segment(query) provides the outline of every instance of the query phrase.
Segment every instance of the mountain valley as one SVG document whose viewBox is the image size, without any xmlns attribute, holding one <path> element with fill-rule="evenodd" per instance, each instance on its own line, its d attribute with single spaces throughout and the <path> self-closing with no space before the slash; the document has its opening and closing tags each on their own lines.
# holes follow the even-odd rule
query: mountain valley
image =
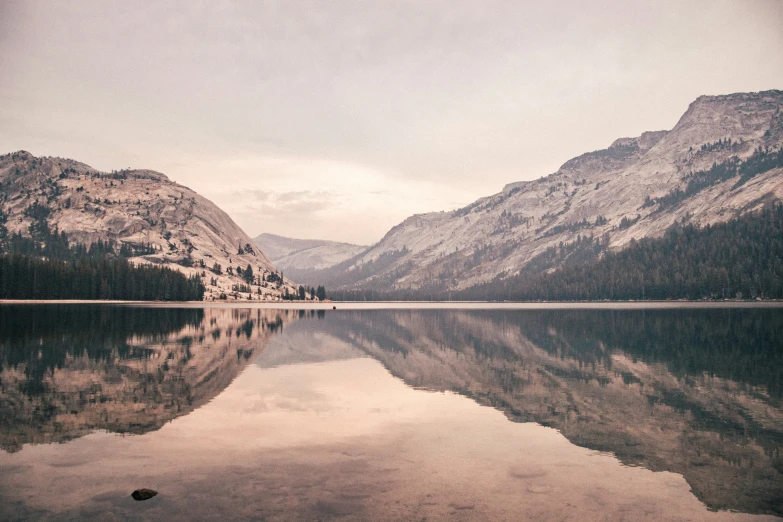
<svg viewBox="0 0 783 522">
<path fill-rule="evenodd" d="M 261 248 L 275 266 L 289 274 L 295 280 L 299 280 L 300 271 L 326 269 L 345 261 L 365 251 L 367 247 L 353 244 L 322 240 L 308 240 L 288 238 L 270 233 L 262 233 L 254 239 L 255 244 Z"/>
<path fill-rule="evenodd" d="M 774 91 L 698 97 L 671 130 L 646 132 L 635 138 L 618 138 L 606 149 L 583 154 L 564 163 L 557 172 L 536 180 L 510 183 L 499 193 L 481 198 L 461 209 L 414 215 L 390 229 L 380 241 L 368 247 L 331 241 L 293 239 L 266 233 L 251 239 L 226 213 L 204 197 L 152 170 L 128 170 L 101 172 L 71 159 L 40 157 L 21 151 L 0 156 L 0 209 L 8 234 L 34 235 L 37 226 L 67 233 L 69 241 L 88 245 L 97 241 L 110 242 L 133 263 L 172 267 L 188 276 L 199 276 L 206 288 L 204 300 L 229 299 L 278 300 L 302 295 L 295 282 L 305 284 L 305 299 L 317 286 L 344 292 L 409 292 L 410 297 L 454 295 L 473 298 L 472 289 L 487 289 L 482 299 L 499 299 L 494 289 L 516 278 L 546 274 L 564 266 L 589 264 L 605 257 L 606 252 L 620 252 L 644 238 L 660 238 L 675 225 L 699 227 L 721 223 L 773 206 L 783 200 L 783 91 Z"/>
</svg>

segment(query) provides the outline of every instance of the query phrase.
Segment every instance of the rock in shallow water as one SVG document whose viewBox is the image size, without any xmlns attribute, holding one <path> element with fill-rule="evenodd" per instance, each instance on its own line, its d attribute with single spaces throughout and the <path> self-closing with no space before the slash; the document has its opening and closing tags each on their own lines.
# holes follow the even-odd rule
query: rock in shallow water
<svg viewBox="0 0 783 522">
<path fill-rule="evenodd" d="M 133 499 L 137 501 L 141 501 L 149 499 L 157 495 L 159 492 L 149 489 L 143 488 L 134 491 L 131 495 Z"/>
</svg>

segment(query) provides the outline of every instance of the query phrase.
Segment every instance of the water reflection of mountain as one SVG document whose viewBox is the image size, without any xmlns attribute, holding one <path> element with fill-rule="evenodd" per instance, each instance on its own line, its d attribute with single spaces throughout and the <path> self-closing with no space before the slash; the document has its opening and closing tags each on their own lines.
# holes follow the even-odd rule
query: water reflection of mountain
<svg viewBox="0 0 783 522">
<path fill-rule="evenodd" d="M 730 310 L 562 311 L 368 311 L 331 313 L 322 326 L 333 335 L 353 343 L 412 386 L 457 392 L 504 411 L 512 421 L 533 421 L 559 429 L 574 444 L 614 453 L 623 463 L 683 474 L 697 496 L 711 508 L 740 510 L 746 512 L 783 514 L 783 413 L 781 407 L 783 368 L 783 310 L 734 309 Z"/>
<path fill-rule="evenodd" d="M 151 308 L 90 305 L 76 306 L 1 306 L 0 312 L 0 449 L 17 452 L 26 443 L 62 442 L 85 435 L 95 429 L 122 433 L 145 433 L 195 409 L 220 393 L 236 376 L 252 356 L 263 348 L 272 334 L 280 330 L 289 316 L 286 311 L 264 310 Z"/>
</svg>

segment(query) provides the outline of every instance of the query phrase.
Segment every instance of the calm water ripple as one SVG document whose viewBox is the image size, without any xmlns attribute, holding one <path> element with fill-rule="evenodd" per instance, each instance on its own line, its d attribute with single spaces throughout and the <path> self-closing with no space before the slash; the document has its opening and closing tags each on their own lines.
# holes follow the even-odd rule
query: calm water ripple
<svg viewBox="0 0 783 522">
<path fill-rule="evenodd" d="M 389 309 L 311 310 L 227 307 L 156 307 L 105 305 L 5 305 L 0 305 L 0 519 L 182 519 L 514 520 L 529 519 L 724 519 L 783 514 L 783 308 L 765 307 L 630 309 L 527 309 Z M 129 497 L 138 488 L 151 488 L 160 494 L 140 503 Z"/>
</svg>

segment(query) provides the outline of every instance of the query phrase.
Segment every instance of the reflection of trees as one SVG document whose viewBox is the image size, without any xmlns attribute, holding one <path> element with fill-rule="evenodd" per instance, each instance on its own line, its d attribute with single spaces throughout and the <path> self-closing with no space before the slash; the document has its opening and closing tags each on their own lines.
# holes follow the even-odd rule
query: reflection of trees
<svg viewBox="0 0 783 522">
<path fill-rule="evenodd" d="M 591 310 L 537 311 L 524 314 L 520 328 L 529 339 L 551 353 L 580 360 L 612 362 L 605 355 L 607 350 L 620 350 L 645 362 L 659 362 L 665 364 L 672 373 L 679 377 L 705 373 L 752 385 L 763 385 L 770 396 L 779 400 L 783 395 L 783 313 L 775 309 L 704 309 L 700 310 L 643 310 L 639 311 Z M 559 336 L 549 335 L 549 328 L 555 328 Z"/>
<path fill-rule="evenodd" d="M 45 374 L 62 367 L 68 358 L 83 356 L 96 361 L 140 359 L 151 357 L 152 351 L 140 343 L 132 343 L 134 337 L 153 343 L 164 339 L 170 334 L 181 330 L 187 326 L 198 326 L 203 318 L 203 309 L 168 309 L 132 308 L 93 305 L 73 306 L 23 306 L 0 307 L 0 327 L 3 333 L 0 343 L 0 369 L 23 366 L 29 386 L 35 387 L 42 384 Z"/>
<path fill-rule="evenodd" d="M 3 334 L 0 340 L 0 447 L 7 451 L 19 450 L 22 444 L 64 441 L 101 429 L 123 433 L 142 433 L 159 428 L 166 422 L 191 411 L 214 397 L 230 383 L 253 355 L 263 348 L 272 334 L 281 330 L 289 315 L 284 311 L 264 310 L 151 308 L 87 305 L 40 307 L 0 307 L 0 324 Z"/>
<path fill-rule="evenodd" d="M 644 311 L 564 310 L 534 311 L 371 311 L 335 313 L 324 325 L 334 335 L 354 343 L 412 386 L 457 392 L 504 411 L 512 421 L 533 421 L 559 429 L 571 442 L 593 449 L 614 452 L 623 463 L 684 474 L 697 496 L 712 508 L 729 508 L 752 512 L 783 513 L 783 415 L 780 410 L 781 380 L 783 373 L 783 313 L 775 310 L 734 309 L 730 310 L 648 310 Z"/>
</svg>

